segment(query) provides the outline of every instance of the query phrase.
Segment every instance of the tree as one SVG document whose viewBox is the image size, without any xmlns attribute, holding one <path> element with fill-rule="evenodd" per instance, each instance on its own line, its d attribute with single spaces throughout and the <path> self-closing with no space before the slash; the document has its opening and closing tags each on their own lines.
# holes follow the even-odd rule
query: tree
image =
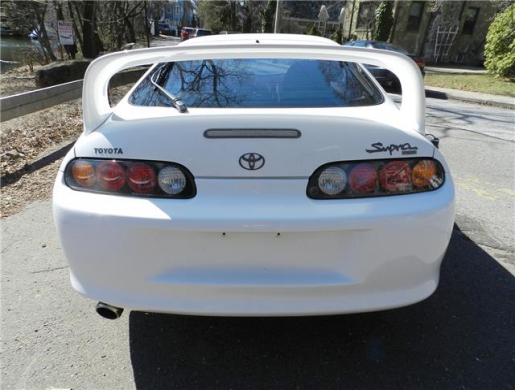
<svg viewBox="0 0 515 390">
<path fill-rule="evenodd" d="M 315 25 L 312 25 L 312 26 L 308 32 L 307 36 L 308 35 L 315 35 L 319 36 L 320 34 L 317 29 Z"/>
<path fill-rule="evenodd" d="M 373 39 L 379 41 L 388 41 L 389 36 L 394 23 L 393 10 L 393 1 L 382 1 L 375 11 L 375 29 L 373 35 Z"/>
<path fill-rule="evenodd" d="M 339 44 L 343 44 L 343 34 L 341 29 L 339 28 L 332 34 L 331 39 Z"/>
<path fill-rule="evenodd" d="M 513 4 L 502 13 L 496 17 L 490 26 L 486 37 L 485 52 L 486 61 L 485 66 L 490 72 L 500 77 L 515 79 L 515 4 Z"/>
<path fill-rule="evenodd" d="M 200 18 L 203 22 L 204 27 L 210 28 L 214 34 L 223 30 L 227 30 L 249 32 L 255 32 L 262 31 L 263 27 L 263 18 L 265 14 L 268 19 L 271 11 L 265 12 L 268 3 L 275 3 L 275 1 L 248 0 L 244 1 L 236 0 L 198 0 L 198 13 Z M 272 24 L 273 22 L 273 13 L 272 15 Z"/>
<path fill-rule="evenodd" d="M 277 0 L 268 0 L 266 4 L 263 8 L 261 12 L 262 25 L 261 32 L 266 33 L 270 33 L 274 32 L 274 18 L 277 6 Z"/>
<path fill-rule="evenodd" d="M 125 43 L 135 43 L 137 40 L 137 35 L 141 36 L 145 35 L 145 24 L 142 20 L 146 19 L 145 8 L 145 2 L 141 1 L 132 1 L 125 0 L 121 1 L 106 1 L 102 3 L 98 2 L 96 14 L 97 18 L 98 32 L 101 38 L 102 42 L 105 42 L 105 49 L 108 51 L 119 50 Z"/>
<path fill-rule="evenodd" d="M 2 4 L 5 8 L 6 12 L 13 24 L 17 26 L 19 30 L 25 33 L 37 27 L 36 30 L 43 54 L 48 62 L 56 60 L 45 24 L 45 21 L 48 8 L 48 3 L 35 0 L 23 1 L 18 1 L 12 0 L 8 2 L 2 2 Z"/>
<path fill-rule="evenodd" d="M 98 2 L 90 0 L 91 1 L 84 1 L 83 22 L 82 26 L 83 40 L 83 44 L 82 51 L 84 57 L 92 59 L 97 57 L 99 53 L 99 48 L 97 43 L 97 39 L 98 35 L 94 30 L 95 17 L 96 3 Z"/>
<path fill-rule="evenodd" d="M 237 26 L 235 25 L 236 15 L 231 15 L 233 8 L 231 3 L 237 3 L 230 0 L 200 0 L 198 3 L 198 13 L 204 27 L 210 28 L 215 34 L 223 30 L 236 30 Z"/>
</svg>

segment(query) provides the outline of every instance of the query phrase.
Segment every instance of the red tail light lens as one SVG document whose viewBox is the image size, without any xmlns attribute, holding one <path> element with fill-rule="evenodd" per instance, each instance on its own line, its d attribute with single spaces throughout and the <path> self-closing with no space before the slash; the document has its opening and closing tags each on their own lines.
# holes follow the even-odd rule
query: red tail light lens
<svg viewBox="0 0 515 390">
<path fill-rule="evenodd" d="M 373 192 L 377 188 L 378 182 L 378 177 L 376 168 L 370 164 L 359 164 L 351 170 L 349 179 L 349 183 L 352 190 L 360 194 L 364 194 Z"/>
<path fill-rule="evenodd" d="M 130 166 L 127 170 L 127 183 L 131 189 L 138 193 L 146 193 L 150 192 L 155 189 L 156 183 L 156 175 L 153 169 L 149 165 L 142 163 L 137 163 Z"/>
<path fill-rule="evenodd" d="M 409 165 L 402 161 L 394 161 L 387 164 L 380 170 L 379 175 L 380 183 L 383 188 L 387 191 L 392 192 L 407 192 L 411 186 L 411 169 Z"/>
<path fill-rule="evenodd" d="M 99 164 L 96 168 L 96 173 L 98 184 L 104 189 L 111 191 L 116 191 L 122 188 L 125 184 L 125 174 L 124 170 L 118 163 L 110 161 L 106 161 Z"/>
<path fill-rule="evenodd" d="M 435 190 L 444 184 L 444 169 L 438 161 L 430 158 L 419 158 L 417 159 L 380 160 L 333 163 L 324 165 L 316 170 L 309 180 L 307 190 L 307 197 L 314 199 L 338 199 L 372 197 L 417 193 Z M 324 184 L 323 176 L 329 171 L 337 168 L 347 175 L 349 184 L 337 193 L 330 193 L 322 188 L 321 183 Z"/>
<path fill-rule="evenodd" d="M 74 190 L 115 195 L 189 199 L 196 195 L 196 189 L 193 176 L 186 168 L 178 164 L 167 162 L 120 160 L 83 159 L 79 158 L 70 162 L 66 168 L 64 178 L 66 185 Z"/>
</svg>

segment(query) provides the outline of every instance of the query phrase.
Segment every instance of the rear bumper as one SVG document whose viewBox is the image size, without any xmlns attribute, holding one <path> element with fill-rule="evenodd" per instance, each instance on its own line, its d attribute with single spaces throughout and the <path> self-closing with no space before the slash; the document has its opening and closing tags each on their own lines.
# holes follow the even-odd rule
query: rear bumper
<svg viewBox="0 0 515 390">
<path fill-rule="evenodd" d="M 71 190 L 64 185 L 59 174 L 54 189 L 54 216 L 65 254 L 70 264 L 72 285 L 82 295 L 117 306 L 136 310 L 190 314 L 221 315 L 305 315 L 346 313 L 379 310 L 412 304 L 429 296 L 437 288 L 440 265 L 449 241 L 454 221 L 454 192 L 450 175 L 443 187 L 430 193 L 371 199 L 313 201 L 304 196 L 306 183 L 302 180 L 197 180 L 198 196 L 189 200 L 140 199 L 84 193 Z"/>
</svg>

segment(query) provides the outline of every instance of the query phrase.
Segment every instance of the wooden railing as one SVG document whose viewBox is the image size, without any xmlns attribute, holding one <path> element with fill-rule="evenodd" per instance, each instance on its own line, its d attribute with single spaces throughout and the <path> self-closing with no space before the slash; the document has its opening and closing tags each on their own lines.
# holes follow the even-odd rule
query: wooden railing
<svg viewBox="0 0 515 390">
<path fill-rule="evenodd" d="M 3 122 L 44 109 L 82 97 L 82 91 L 83 79 L 71 82 L 5 97 L 0 98 L 0 120 Z M 110 86 L 115 87 L 122 85 L 136 82 L 143 74 L 147 68 L 142 68 L 123 72 L 116 75 L 111 79 Z"/>
</svg>

